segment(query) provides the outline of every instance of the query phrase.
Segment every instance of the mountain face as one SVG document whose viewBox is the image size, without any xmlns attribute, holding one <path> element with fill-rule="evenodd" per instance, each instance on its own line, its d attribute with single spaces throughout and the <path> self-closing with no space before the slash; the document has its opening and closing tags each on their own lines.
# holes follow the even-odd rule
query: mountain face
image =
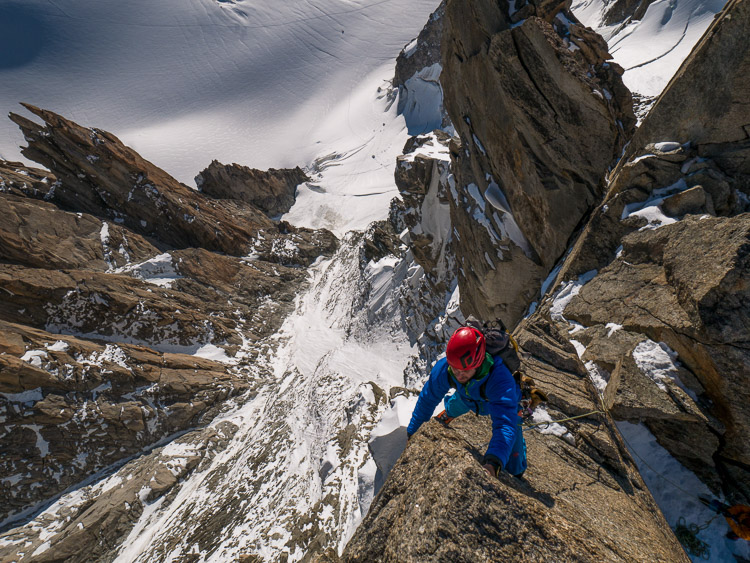
<svg viewBox="0 0 750 563">
<path fill-rule="evenodd" d="M 0 368 L 0 438 L 3 444 L 0 561 L 473 561 L 486 559 L 687 561 L 673 530 L 682 517 L 704 527 L 712 561 L 750 555 L 742 546 L 722 538 L 727 527 L 698 508 L 697 494 L 748 504 L 747 368 L 749 194 L 746 124 L 747 0 L 733 0 L 688 59 L 635 134 L 630 95 L 603 39 L 577 22 L 568 3 L 447 1 L 434 10 L 421 34 L 402 50 L 391 86 L 369 79 L 346 100 L 339 117 L 359 144 L 326 152 L 305 168 L 263 170 L 215 161 L 198 175 L 199 191 L 190 189 L 105 130 L 84 127 L 52 111 L 26 106 L 42 123 L 12 114 L 28 141 L 23 153 L 49 169 L 0 160 Z M 522 478 L 489 479 L 479 464 L 491 432 L 487 420 L 466 415 L 445 428 L 431 421 L 406 445 L 404 427 L 429 368 L 469 312 L 514 323 L 525 371 L 549 397 L 526 432 L 531 467 Z M 390 106 L 401 113 L 410 137 L 396 160 L 391 154 L 397 128 Z M 397 191 L 386 220 L 360 226 L 361 218 L 386 216 L 371 204 Z M 358 121 L 364 92 L 378 99 L 365 129 Z M 240 1 L 219 6 L 238 21 L 248 20 L 247 5 Z M 616 4 L 618 11 L 648 12 L 664 3 Z M 324 42 L 357 42 L 319 32 L 330 16 L 312 20 Z M 381 176 L 395 167 L 393 191 L 380 192 Z M 330 224 L 341 236 L 291 224 Z"/>
<path fill-rule="evenodd" d="M 615 384 L 604 393 L 625 420 L 643 420 L 662 444 L 710 485 L 732 498 L 748 500 L 747 410 L 741 397 L 748 383 L 746 338 L 748 289 L 743 281 L 747 275 L 749 181 L 747 138 L 737 124 L 747 120 L 746 105 L 738 100 L 747 84 L 744 70 L 750 60 L 750 45 L 740 31 L 748 20 L 748 5 L 743 2 L 730 2 L 666 89 L 634 137 L 626 155 L 613 174 L 608 194 L 573 248 L 558 279 L 570 279 L 596 267 L 599 273 L 571 302 L 565 316 L 588 327 L 611 321 L 636 335 L 609 350 L 604 357 L 587 351 L 583 358 L 603 365 Z M 652 412 L 643 405 L 649 403 L 640 391 L 629 397 L 625 380 L 633 377 L 632 349 L 643 336 L 665 344 L 678 355 L 681 365 L 677 379 L 685 389 L 670 392 L 668 400 L 661 392 Z M 728 68 L 726 78 L 705 97 L 685 95 L 705 91 L 705 80 L 715 68 Z M 693 430 L 687 433 L 678 420 L 684 420 Z"/>
<path fill-rule="evenodd" d="M 715 561 L 747 556 L 743 542 L 728 543 L 722 535 L 729 529 L 701 507 L 696 495 L 725 498 L 731 503 L 748 504 L 746 443 L 747 335 L 749 223 L 746 135 L 737 124 L 749 122 L 744 90 L 749 45 L 741 31 L 747 24 L 747 2 L 730 2 L 679 70 L 635 134 L 616 167 L 608 173 L 606 192 L 542 287 L 542 296 L 513 331 L 522 352 L 523 369 L 550 398 L 533 416 L 536 430 L 526 432 L 530 464 L 522 480 L 504 475 L 493 481 L 478 466 L 490 435 L 489 420 L 465 416 L 445 428 L 431 421 L 412 439 L 340 559 L 346 561 L 434 560 L 439 561 L 528 558 L 535 560 L 688 560 L 669 528 L 688 518 L 705 519 L 706 554 Z M 455 247 L 462 307 L 473 288 L 460 271 L 466 248 L 475 247 L 474 255 L 492 255 L 499 244 L 485 236 L 470 237 L 465 229 Z M 462 115 L 453 112 L 451 64 L 444 63 L 445 104 L 459 132 Z M 476 41 L 472 55 L 479 58 L 492 42 L 491 35 L 465 33 Z M 726 79 L 708 94 L 706 76 L 726 71 Z M 506 158 L 507 153 L 482 142 L 488 160 Z M 491 112 L 475 114 L 463 122 L 466 126 L 494 119 Z M 486 293 L 488 302 L 503 305 L 505 288 Z M 483 99 L 494 110 L 503 96 L 501 87 Z M 456 81 L 468 90 L 487 78 L 478 72 L 472 80 Z M 456 186 L 462 185 L 457 150 L 452 152 Z M 492 21 L 493 8 L 465 24 Z M 657 497 L 667 521 L 658 513 L 651 494 Z M 598 169 L 603 179 L 610 165 L 603 161 Z M 485 204 L 494 199 L 489 189 L 482 192 Z M 494 137 L 497 143 L 514 141 L 512 136 Z M 671 465 L 658 465 L 671 455 Z M 338 560 L 332 553 L 322 560 Z M 466 104 L 467 92 L 457 102 Z"/>
</svg>

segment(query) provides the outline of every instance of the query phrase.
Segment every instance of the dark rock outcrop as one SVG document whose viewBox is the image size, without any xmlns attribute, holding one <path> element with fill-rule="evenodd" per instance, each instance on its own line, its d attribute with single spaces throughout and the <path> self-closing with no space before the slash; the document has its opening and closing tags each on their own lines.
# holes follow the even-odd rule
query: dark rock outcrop
<svg viewBox="0 0 750 563">
<path fill-rule="evenodd" d="M 233 199 L 252 204 L 271 218 L 287 212 L 295 202 L 296 187 L 300 184 L 311 179 L 299 167 L 292 169 L 270 169 L 266 171 L 254 169 L 236 164 L 225 165 L 215 160 L 195 178 L 196 184 L 201 192 L 211 197 L 221 199 Z"/>
<path fill-rule="evenodd" d="M 565 250 L 570 236 L 603 192 L 604 174 L 620 153 L 635 124 L 631 97 L 621 80 L 622 69 L 610 61 L 603 39 L 577 22 L 565 3 L 527 3 L 510 15 L 506 2 L 475 1 L 447 1 L 444 27 L 442 79 L 446 107 L 461 141 L 451 148 L 456 182 L 452 219 L 457 232 L 456 251 L 459 261 L 463 311 L 487 318 L 501 316 L 510 326 L 517 322 L 552 267 Z"/>
<path fill-rule="evenodd" d="M 614 415 L 619 419 L 646 423 L 661 444 L 717 491 L 747 494 L 748 474 L 739 469 L 750 464 L 750 416 L 746 396 L 750 358 L 747 337 L 750 326 L 750 288 L 746 281 L 750 275 L 750 213 L 729 218 L 689 216 L 676 223 L 653 230 L 636 231 L 622 238 L 622 252 L 575 296 L 565 310 L 565 317 L 591 327 L 613 323 L 638 336 L 638 343 L 628 342 L 610 346 L 621 354 L 607 383 L 605 396 Z M 661 386 L 643 376 L 633 359 L 637 354 L 636 344 L 648 341 L 665 343 L 676 354 L 684 368 L 665 368 L 692 393 L 692 399 L 668 378 Z M 587 350 L 584 359 L 600 364 L 601 352 Z M 587 346 L 589 338 L 584 331 L 576 337 Z"/>
</svg>

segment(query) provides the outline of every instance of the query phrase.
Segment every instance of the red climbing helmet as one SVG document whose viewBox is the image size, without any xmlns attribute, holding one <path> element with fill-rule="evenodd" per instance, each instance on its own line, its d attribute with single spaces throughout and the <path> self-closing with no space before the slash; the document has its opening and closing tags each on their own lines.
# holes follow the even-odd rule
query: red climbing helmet
<svg viewBox="0 0 750 563">
<path fill-rule="evenodd" d="M 467 370 L 477 368 L 482 364 L 485 358 L 486 345 L 484 335 L 478 330 L 471 327 L 461 327 L 453 333 L 447 345 L 446 354 L 448 363 L 452 368 L 460 370 Z"/>
</svg>

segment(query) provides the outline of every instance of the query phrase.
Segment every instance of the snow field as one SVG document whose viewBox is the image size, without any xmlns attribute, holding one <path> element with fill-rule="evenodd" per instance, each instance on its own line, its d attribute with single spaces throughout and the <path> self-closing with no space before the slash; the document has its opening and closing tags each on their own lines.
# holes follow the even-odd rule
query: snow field
<svg viewBox="0 0 750 563">
<path fill-rule="evenodd" d="M 581 22 L 601 34 L 607 42 L 613 59 L 625 69 L 623 80 L 626 86 L 633 92 L 652 99 L 659 95 L 711 23 L 714 17 L 725 5 L 725 0 L 657 0 L 649 6 L 642 20 L 629 21 L 625 26 L 622 22 L 610 25 L 603 25 L 603 16 L 607 4 L 601 0 L 579 0 L 572 5 L 572 10 Z"/>
<path fill-rule="evenodd" d="M 399 317 L 392 312 L 381 317 L 372 313 L 392 309 L 396 289 L 405 279 L 405 264 L 396 264 L 388 258 L 368 265 L 360 275 L 357 236 L 349 235 L 334 259 L 319 261 L 311 270 L 310 291 L 298 297 L 296 309 L 273 339 L 279 343 L 275 354 L 269 358 L 272 378 L 257 395 L 211 423 L 215 429 L 228 423 L 237 428 L 227 448 L 217 454 L 208 467 L 188 475 L 173 501 L 148 507 L 118 554 L 118 561 L 150 561 L 169 537 L 182 538 L 168 557 L 190 552 L 189 537 L 196 530 L 235 499 L 243 499 L 232 523 L 217 531 L 219 544 L 200 555 L 204 561 L 224 561 L 244 553 L 254 553 L 275 561 L 285 552 L 293 562 L 305 556 L 304 549 L 288 547 L 299 527 L 299 516 L 315 514 L 313 525 L 337 538 L 341 551 L 373 499 L 376 480 L 369 445 L 371 432 L 389 404 L 387 393 L 392 386 L 403 386 L 403 369 L 414 350 L 393 319 Z M 388 426 L 388 418 L 375 437 L 385 437 L 409 422 Z M 400 419 L 410 415 L 409 400 L 398 396 L 393 404 L 402 405 Z M 189 513 L 191 523 L 185 526 L 184 517 Z"/>
<path fill-rule="evenodd" d="M 23 100 L 59 113 L 83 125 L 105 129 L 186 184 L 192 185 L 194 176 L 214 159 L 263 169 L 302 166 L 313 172 L 317 191 L 302 187 L 299 205 L 288 218 L 305 226 L 324 226 L 340 234 L 386 216 L 388 200 L 396 194 L 392 176 L 393 159 L 399 154 L 407 135 L 403 121 L 394 119 L 396 109 L 387 91 L 395 59 L 402 47 L 417 35 L 439 0 L 286 0 L 269 4 L 260 0 L 179 0 L 119 2 L 115 0 L 31 0 L 2 7 L 0 13 L 0 44 L 0 100 L 5 111 L 24 111 L 17 104 Z M 24 139 L 12 121 L 0 121 L 0 156 L 10 160 L 24 160 L 17 147 Z M 371 199 L 369 206 L 352 205 L 351 198 Z M 326 163 L 323 172 L 316 172 L 316 163 Z M 381 87 L 379 99 L 372 96 Z"/>
</svg>

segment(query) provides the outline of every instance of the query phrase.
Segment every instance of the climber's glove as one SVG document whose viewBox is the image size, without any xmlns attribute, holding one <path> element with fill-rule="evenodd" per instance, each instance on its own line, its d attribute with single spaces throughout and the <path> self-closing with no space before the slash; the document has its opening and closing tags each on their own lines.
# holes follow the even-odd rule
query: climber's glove
<svg viewBox="0 0 750 563">
<path fill-rule="evenodd" d="M 502 464 L 498 458 L 492 455 L 485 455 L 484 459 L 483 468 L 487 471 L 490 476 L 494 477 L 498 477 L 503 468 Z"/>
</svg>

